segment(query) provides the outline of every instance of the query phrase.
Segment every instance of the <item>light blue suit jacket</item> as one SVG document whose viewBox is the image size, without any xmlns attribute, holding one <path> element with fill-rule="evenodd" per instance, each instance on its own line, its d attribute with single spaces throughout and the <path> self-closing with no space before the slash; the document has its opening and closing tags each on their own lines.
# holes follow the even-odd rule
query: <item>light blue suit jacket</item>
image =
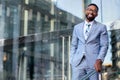
<svg viewBox="0 0 120 80">
<path fill-rule="evenodd" d="M 108 36 L 106 26 L 96 21 L 95 20 L 92 26 L 88 37 L 87 40 L 85 40 L 84 35 L 84 23 L 86 22 L 83 22 L 74 26 L 74 28 L 72 38 L 70 56 L 70 64 L 74 66 L 80 65 L 81 60 L 84 54 L 85 56 L 89 67 L 94 68 L 94 66 L 96 59 L 101 59 L 103 62 L 108 49 Z"/>
</svg>

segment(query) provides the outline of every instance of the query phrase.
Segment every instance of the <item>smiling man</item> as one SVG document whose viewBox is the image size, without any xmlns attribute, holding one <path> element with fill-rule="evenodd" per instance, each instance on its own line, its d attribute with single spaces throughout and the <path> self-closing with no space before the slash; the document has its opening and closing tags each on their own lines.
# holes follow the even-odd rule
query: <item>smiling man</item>
<svg viewBox="0 0 120 80">
<path fill-rule="evenodd" d="M 108 36 L 106 26 L 96 21 L 95 20 L 96 16 L 97 18 L 99 8 L 98 7 L 97 5 L 92 3 L 88 5 L 85 11 L 85 17 L 86 15 L 85 21 L 74 26 L 73 34 L 72 36 L 71 49 L 70 62 L 72 69 L 72 80 L 79 80 L 85 75 L 91 72 L 92 71 L 96 71 L 96 73 L 94 75 L 90 76 L 88 80 L 98 80 L 98 75 L 100 71 L 101 73 L 102 68 L 102 64 L 106 55 L 108 48 Z"/>
</svg>

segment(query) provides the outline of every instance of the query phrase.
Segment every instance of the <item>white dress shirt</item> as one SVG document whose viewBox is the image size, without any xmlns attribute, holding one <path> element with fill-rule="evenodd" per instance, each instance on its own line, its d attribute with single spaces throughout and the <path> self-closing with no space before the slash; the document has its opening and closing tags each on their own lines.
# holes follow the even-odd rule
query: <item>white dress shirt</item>
<svg viewBox="0 0 120 80">
<path fill-rule="evenodd" d="M 86 35 L 86 31 L 88 27 L 88 23 L 89 25 L 90 23 L 89 30 L 90 33 L 90 30 L 94 21 L 89 22 L 89 23 L 86 21 L 85 20 L 84 29 L 84 34 L 85 40 L 86 40 L 88 36 Z"/>
</svg>

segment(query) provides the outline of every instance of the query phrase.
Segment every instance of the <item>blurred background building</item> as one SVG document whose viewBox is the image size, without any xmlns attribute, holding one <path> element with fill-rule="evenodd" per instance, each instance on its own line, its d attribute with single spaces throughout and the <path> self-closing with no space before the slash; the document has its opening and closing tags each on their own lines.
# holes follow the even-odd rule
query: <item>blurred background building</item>
<svg viewBox="0 0 120 80">
<path fill-rule="evenodd" d="M 95 19 L 107 25 L 109 36 L 110 42 L 110 46 L 108 51 L 107 56 L 103 65 L 103 80 L 113 80 L 117 79 L 119 80 L 120 74 L 119 76 L 120 64 L 120 29 L 120 23 L 119 8 L 120 1 L 118 0 L 110 0 L 112 1 L 106 0 L 75 0 L 77 1 L 71 0 L 0 0 L 0 80 L 71 80 L 71 69 L 69 64 L 70 44 L 72 35 L 72 30 L 74 25 L 84 20 L 84 10 L 87 5 L 92 2 L 97 4 L 100 8 L 99 12 L 99 16 Z"/>
<path fill-rule="evenodd" d="M 1 75 L 2 80 L 62 80 L 67 79 L 65 80 L 70 80 L 70 75 L 69 54 L 70 42 L 72 30 L 74 25 L 82 21 L 83 20 L 71 14 L 56 7 L 55 1 L 51 0 L 0 0 L 0 29 L 1 34 L 0 35 L 0 73 L 4 75 Z"/>
</svg>

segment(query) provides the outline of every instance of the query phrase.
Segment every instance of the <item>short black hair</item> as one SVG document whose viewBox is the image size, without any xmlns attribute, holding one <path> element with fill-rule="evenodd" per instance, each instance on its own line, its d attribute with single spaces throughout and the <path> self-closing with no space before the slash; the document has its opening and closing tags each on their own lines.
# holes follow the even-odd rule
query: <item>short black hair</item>
<svg viewBox="0 0 120 80">
<path fill-rule="evenodd" d="M 91 6 L 95 6 L 97 9 L 97 13 L 99 9 L 97 5 L 93 3 L 89 4 L 87 7 Z"/>
</svg>

